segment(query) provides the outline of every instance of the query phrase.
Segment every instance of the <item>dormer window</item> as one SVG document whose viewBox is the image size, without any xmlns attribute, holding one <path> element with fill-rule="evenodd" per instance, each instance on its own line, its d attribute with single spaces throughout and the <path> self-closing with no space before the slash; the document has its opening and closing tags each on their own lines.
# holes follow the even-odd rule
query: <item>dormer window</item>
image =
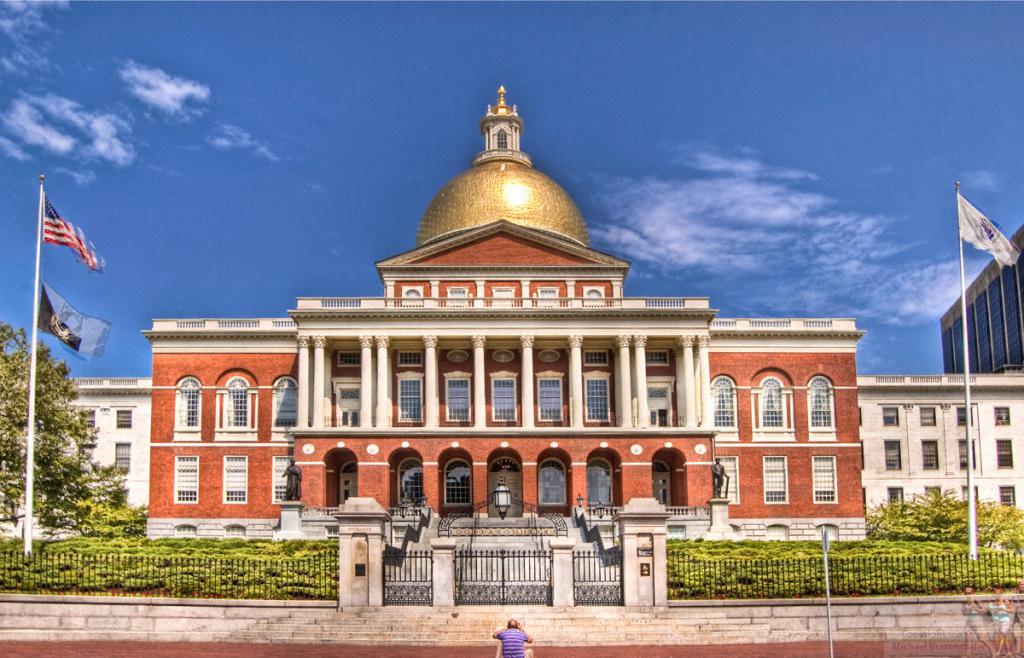
<svg viewBox="0 0 1024 658">
<path fill-rule="evenodd" d="M 508 137 L 507 133 L 504 129 L 500 129 L 497 134 L 497 149 L 508 149 Z"/>
</svg>

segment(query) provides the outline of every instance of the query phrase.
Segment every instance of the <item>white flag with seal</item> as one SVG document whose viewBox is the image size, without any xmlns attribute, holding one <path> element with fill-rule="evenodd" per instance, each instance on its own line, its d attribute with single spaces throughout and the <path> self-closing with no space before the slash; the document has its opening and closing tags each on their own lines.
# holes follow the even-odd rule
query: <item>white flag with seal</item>
<svg viewBox="0 0 1024 658">
<path fill-rule="evenodd" d="M 1020 255 L 1020 250 L 997 228 L 995 224 L 957 192 L 960 237 L 974 246 L 991 254 L 1001 266 L 1013 266 Z"/>
</svg>

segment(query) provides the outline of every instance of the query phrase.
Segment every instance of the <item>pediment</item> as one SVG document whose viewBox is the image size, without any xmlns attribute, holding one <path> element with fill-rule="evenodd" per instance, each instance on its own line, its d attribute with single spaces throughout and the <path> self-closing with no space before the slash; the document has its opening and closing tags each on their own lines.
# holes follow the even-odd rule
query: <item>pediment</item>
<svg viewBox="0 0 1024 658">
<path fill-rule="evenodd" d="M 510 266 L 599 266 L 627 268 L 628 262 L 541 230 L 516 225 L 503 221 L 498 221 L 486 226 L 469 230 L 378 262 L 377 267 L 408 266 L 501 267 Z"/>
</svg>

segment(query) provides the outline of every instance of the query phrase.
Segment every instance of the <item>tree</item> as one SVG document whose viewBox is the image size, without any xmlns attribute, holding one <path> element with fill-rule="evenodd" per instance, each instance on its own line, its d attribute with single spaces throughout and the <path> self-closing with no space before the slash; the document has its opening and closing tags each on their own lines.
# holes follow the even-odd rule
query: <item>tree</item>
<svg viewBox="0 0 1024 658">
<path fill-rule="evenodd" d="M 35 512 L 40 526 L 52 530 L 79 531 L 87 521 L 91 503 L 121 506 L 126 504 L 122 471 L 113 467 L 102 467 L 92 461 L 92 450 L 95 444 L 95 430 L 89 425 L 83 412 L 71 405 L 77 394 L 66 364 L 53 358 L 48 348 L 39 344 L 37 365 L 35 463 Z M 14 518 L 23 507 L 30 354 L 24 332 L 0 321 L 0 516 Z"/>
<path fill-rule="evenodd" d="M 868 511 L 867 516 L 868 536 L 872 539 L 900 541 L 934 541 L 958 543 L 966 547 L 968 538 L 967 521 L 967 503 L 950 490 L 912 497 L 910 502 L 897 501 L 882 505 Z M 1018 550 L 1024 547 L 1024 511 L 1012 506 L 1006 506 L 991 502 L 978 502 L 977 509 L 979 546 Z"/>
</svg>

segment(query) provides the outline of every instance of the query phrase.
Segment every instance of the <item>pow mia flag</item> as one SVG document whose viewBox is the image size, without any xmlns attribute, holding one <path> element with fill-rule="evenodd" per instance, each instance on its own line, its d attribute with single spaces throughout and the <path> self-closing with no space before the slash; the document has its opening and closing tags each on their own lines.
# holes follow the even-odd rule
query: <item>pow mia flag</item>
<svg viewBox="0 0 1024 658">
<path fill-rule="evenodd" d="M 39 329 L 56 337 L 69 348 L 78 353 L 91 356 L 102 356 L 110 329 L 110 324 L 104 320 L 85 315 L 79 312 L 54 290 L 44 282 L 41 296 L 38 323 Z"/>
</svg>

